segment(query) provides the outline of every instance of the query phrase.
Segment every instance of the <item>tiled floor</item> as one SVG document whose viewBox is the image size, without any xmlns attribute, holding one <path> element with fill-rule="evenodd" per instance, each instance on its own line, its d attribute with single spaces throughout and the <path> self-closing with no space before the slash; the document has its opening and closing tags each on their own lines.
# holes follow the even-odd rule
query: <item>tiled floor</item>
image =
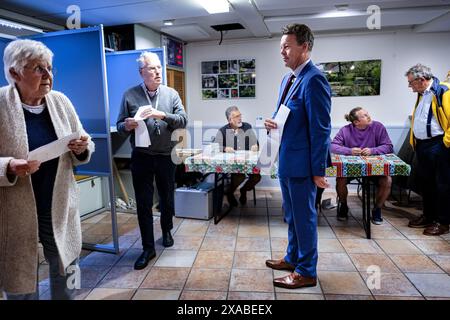
<svg viewBox="0 0 450 320">
<path fill-rule="evenodd" d="M 80 264 L 82 272 L 82 286 L 77 299 L 248 299 L 263 300 L 270 299 L 303 300 L 314 299 L 450 299 L 450 236 L 432 237 L 423 236 L 420 229 L 407 228 L 408 218 L 420 213 L 415 209 L 396 208 L 389 203 L 383 211 L 384 223 L 380 226 L 372 226 L 373 239 L 367 241 L 361 223 L 361 204 L 355 195 L 348 198 L 351 215 L 347 223 L 336 220 L 336 209 L 324 210 L 319 216 L 319 261 L 318 266 L 319 282 L 316 287 L 292 290 L 275 288 L 272 283 L 274 277 L 283 276 L 285 272 L 271 270 L 265 266 L 265 260 L 271 258 L 282 258 L 286 247 L 287 226 L 282 219 L 280 192 L 257 192 L 257 204 L 255 208 L 250 198 L 248 207 L 242 207 L 233 211 L 217 225 L 210 221 L 174 218 L 174 233 L 175 245 L 170 248 L 162 247 L 161 240 L 157 240 L 157 257 L 143 270 L 137 271 L 133 269 L 134 260 L 142 253 L 136 215 L 123 213 L 118 214 L 121 250 L 119 255 L 83 251 Z M 83 237 L 86 242 L 111 243 L 111 228 L 109 214 L 103 213 L 83 222 Z M 49 299 L 46 263 L 42 261 L 40 268 L 40 279 L 41 299 Z M 369 266 L 378 266 L 382 272 L 379 287 L 368 271 Z M 161 237 L 159 218 L 155 217 L 155 240 Z M 333 192 L 323 194 L 323 198 L 335 197 Z"/>
</svg>

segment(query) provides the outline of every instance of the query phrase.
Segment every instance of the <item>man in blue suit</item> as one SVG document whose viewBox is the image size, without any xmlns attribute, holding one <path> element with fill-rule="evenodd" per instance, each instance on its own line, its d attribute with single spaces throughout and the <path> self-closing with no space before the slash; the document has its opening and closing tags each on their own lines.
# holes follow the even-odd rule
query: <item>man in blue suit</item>
<svg viewBox="0 0 450 320">
<path fill-rule="evenodd" d="M 284 62 L 292 71 L 284 77 L 280 89 L 276 113 L 282 103 L 291 110 L 284 126 L 279 152 L 279 176 L 285 213 L 285 220 L 288 224 L 288 243 L 287 252 L 284 258 L 276 260 L 267 260 L 266 265 L 271 268 L 279 270 L 290 270 L 291 274 L 273 280 L 275 286 L 292 289 L 317 285 L 317 273 L 316 269 L 318 257 L 317 246 L 317 214 L 315 206 L 316 187 L 325 188 L 329 186 L 325 177 L 325 168 L 332 164 L 329 152 L 331 124 L 330 114 L 331 108 L 331 89 L 325 77 L 310 59 L 310 55 L 314 41 L 313 33 L 308 26 L 301 24 L 292 24 L 283 28 L 280 46 L 281 54 Z M 265 126 L 267 130 L 277 129 L 277 123 L 272 119 L 265 119 Z"/>
</svg>

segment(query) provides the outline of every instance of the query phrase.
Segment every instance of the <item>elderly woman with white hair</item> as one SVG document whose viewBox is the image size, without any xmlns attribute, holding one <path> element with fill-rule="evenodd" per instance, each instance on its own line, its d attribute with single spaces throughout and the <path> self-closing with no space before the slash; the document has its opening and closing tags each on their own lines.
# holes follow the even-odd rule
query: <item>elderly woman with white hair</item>
<svg viewBox="0 0 450 320">
<path fill-rule="evenodd" d="M 4 291 L 8 300 L 30 300 L 39 298 L 38 285 L 38 240 L 42 243 L 44 255 L 49 265 L 51 299 L 73 299 L 79 277 L 78 258 L 81 251 L 81 230 L 78 209 L 77 188 L 72 167 L 89 162 L 94 146 L 82 126 L 71 102 L 64 94 L 52 90 L 53 81 L 52 62 L 53 54 L 43 43 L 32 40 L 14 40 L 4 50 L 4 69 L 9 85 L 0 89 L 0 190 L 0 291 Z M 42 163 L 27 160 L 30 151 L 76 132 L 80 133 L 79 139 L 71 140 L 68 145 L 69 151 L 54 159 Z"/>
<path fill-rule="evenodd" d="M 186 127 L 187 117 L 179 95 L 175 90 L 162 84 L 162 68 L 160 60 L 156 54 L 149 52 L 143 52 L 137 60 L 139 67 L 139 72 L 143 82 L 129 89 L 124 93 L 119 116 L 117 122 L 117 131 L 125 136 L 131 135 L 130 140 L 132 148 L 131 167 L 133 185 L 136 197 L 138 219 L 141 233 L 143 252 L 136 262 L 134 268 L 138 270 L 145 268 L 150 260 L 156 256 L 154 239 L 152 210 L 153 202 L 153 180 L 155 179 L 158 191 L 161 216 L 160 221 L 162 233 L 162 244 L 166 247 L 172 246 L 174 242 L 170 231 L 173 227 L 174 201 L 175 165 L 171 157 L 172 149 L 176 146 L 176 141 L 172 141 L 172 134 L 175 130 Z M 134 118 L 140 107 L 145 107 L 141 117 L 145 120 L 139 124 Z M 146 134 L 150 141 L 136 139 L 142 134 Z"/>
</svg>

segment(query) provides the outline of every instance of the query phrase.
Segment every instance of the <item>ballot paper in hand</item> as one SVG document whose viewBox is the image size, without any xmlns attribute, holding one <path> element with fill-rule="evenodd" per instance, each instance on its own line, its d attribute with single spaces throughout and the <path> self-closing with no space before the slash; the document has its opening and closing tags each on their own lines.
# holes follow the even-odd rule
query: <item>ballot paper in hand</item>
<svg viewBox="0 0 450 320">
<path fill-rule="evenodd" d="M 142 117 L 142 113 L 152 108 L 150 105 L 140 106 L 134 117 L 134 120 L 138 122 L 138 126 L 135 130 L 135 146 L 138 147 L 143 147 L 147 148 L 151 143 L 150 137 L 147 128 L 146 123 L 143 121 L 146 120 Z"/>
<path fill-rule="evenodd" d="M 58 157 L 65 153 L 69 151 L 68 145 L 71 140 L 78 139 L 82 136 L 80 132 L 76 132 L 69 135 L 33 150 L 33 151 L 29 152 L 28 161 L 36 160 L 42 163 Z"/>
<path fill-rule="evenodd" d="M 281 105 L 274 119 L 274 120 L 277 124 L 278 129 L 275 131 L 279 133 L 280 141 L 281 143 L 281 139 L 283 132 L 285 123 L 287 119 L 290 112 L 290 109 L 286 106 L 283 104 L 281 104 Z"/>
<path fill-rule="evenodd" d="M 136 121 L 143 120 L 147 119 L 145 118 L 143 118 L 142 115 L 145 111 L 150 110 L 151 110 L 152 106 L 150 105 L 146 105 L 139 107 L 139 108 L 136 113 L 133 119 Z"/>
<path fill-rule="evenodd" d="M 257 167 L 261 169 L 261 174 L 266 175 L 270 175 L 270 171 L 272 166 L 273 166 L 278 155 L 280 145 L 285 123 L 290 112 L 289 108 L 282 104 L 273 120 L 277 123 L 277 129 L 271 129 L 267 137 L 267 141 L 264 143 L 258 158 Z"/>
</svg>

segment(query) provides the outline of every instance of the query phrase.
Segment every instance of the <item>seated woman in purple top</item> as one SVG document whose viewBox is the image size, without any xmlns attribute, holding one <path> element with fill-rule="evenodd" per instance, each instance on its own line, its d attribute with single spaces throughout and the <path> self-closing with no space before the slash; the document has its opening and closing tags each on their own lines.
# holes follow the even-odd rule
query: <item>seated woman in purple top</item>
<svg viewBox="0 0 450 320">
<path fill-rule="evenodd" d="M 336 154 L 347 155 L 359 155 L 363 156 L 393 153 L 393 146 L 385 127 L 380 122 L 372 121 L 367 111 L 359 106 L 351 110 L 349 114 L 345 115 L 346 120 L 352 122 L 341 128 L 331 143 L 331 152 Z M 372 222 L 375 224 L 381 224 L 383 220 L 381 217 L 381 208 L 385 201 L 389 195 L 391 186 L 391 177 L 387 176 L 375 177 L 378 184 L 375 207 L 372 211 Z M 353 179 L 341 178 L 336 178 L 336 189 L 339 199 L 337 218 L 341 221 L 348 219 L 347 197 L 348 193 L 347 184 Z"/>
</svg>

